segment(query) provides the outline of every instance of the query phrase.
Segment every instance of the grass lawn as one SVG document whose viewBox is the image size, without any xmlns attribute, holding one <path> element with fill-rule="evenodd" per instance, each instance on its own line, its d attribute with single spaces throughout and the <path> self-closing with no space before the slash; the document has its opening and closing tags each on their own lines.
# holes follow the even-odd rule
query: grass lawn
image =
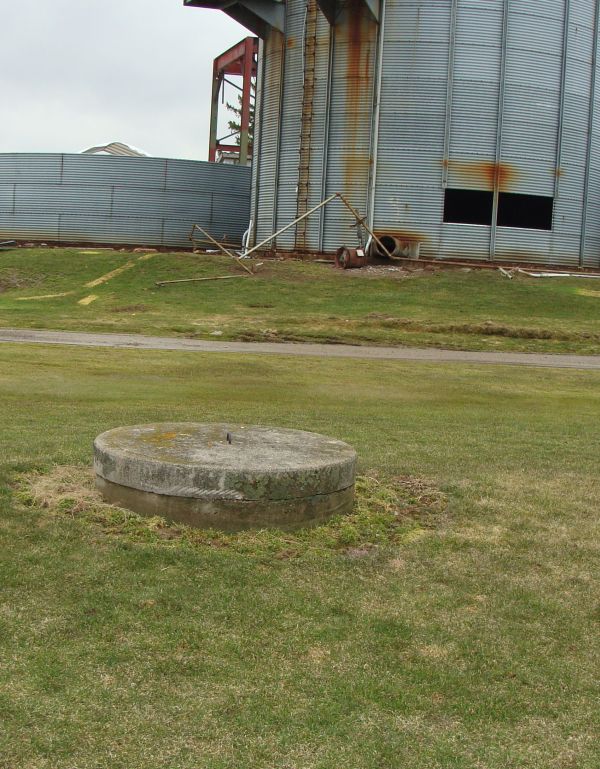
<svg viewBox="0 0 600 769">
<path fill-rule="evenodd" d="M 0 345 L 0 768 L 5 769 L 409 769 L 598 769 L 599 691 L 600 558 L 598 444 L 600 373 L 360 361 L 249 357 Z M 170 539 L 64 505 L 53 510 L 24 500 L 16 488 L 16 474 L 90 463 L 92 437 L 116 425 L 174 419 L 229 420 L 312 429 L 352 442 L 360 453 L 363 475 L 376 468 L 382 485 L 397 476 L 422 477 L 446 496 L 447 506 L 372 547 L 356 547 L 355 540 L 289 537 Z M 356 278 L 332 276 L 315 265 L 307 270 L 365 301 Z M 287 285 L 291 309 L 296 295 L 292 277 L 305 267 L 285 264 L 278 288 Z M 124 257 L 103 255 L 93 268 L 82 261 L 80 278 L 96 274 Z M 56 326 L 75 324 L 79 309 L 65 306 L 52 320 Z M 416 281 L 383 283 L 389 292 L 418 291 Z M 169 259 L 160 257 L 147 278 L 170 272 Z M 23 326 L 7 308 L 7 292 L 2 299 L 3 322 Z M 178 293 L 185 303 L 210 292 L 206 288 Z M 115 283 L 104 296 L 105 309 L 119 300 Z M 497 282 L 497 289 L 521 292 L 522 285 Z M 573 291 L 571 284 L 537 291 Z M 343 300 L 331 288 L 329 306 Z M 164 301 L 150 289 L 148 304 Z M 493 280 L 470 273 L 468 281 Z M 283 311 L 282 297 L 268 297 Z M 57 290 L 69 281 L 55 276 Z"/>
<path fill-rule="evenodd" d="M 265 262 L 256 277 L 156 287 L 155 282 L 161 280 L 243 274 L 227 257 L 195 255 L 188 253 L 142 255 L 109 250 L 77 249 L 21 249 L 0 253 L 0 326 L 112 332 L 116 331 L 215 339 L 322 341 L 345 343 L 446 347 L 455 349 L 600 353 L 600 281 L 581 278 L 538 280 L 521 276 L 509 281 L 498 272 L 448 269 L 404 275 L 391 272 L 376 275 L 363 271 L 342 271 L 323 264 L 291 262 Z M 95 280 L 126 266 L 125 270 L 94 286 Z"/>
</svg>

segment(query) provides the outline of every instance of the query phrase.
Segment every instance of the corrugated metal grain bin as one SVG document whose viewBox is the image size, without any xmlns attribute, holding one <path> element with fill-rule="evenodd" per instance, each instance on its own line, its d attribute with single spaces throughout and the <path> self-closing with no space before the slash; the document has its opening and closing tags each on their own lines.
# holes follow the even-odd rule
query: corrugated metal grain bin
<svg viewBox="0 0 600 769">
<path fill-rule="evenodd" d="M 216 238 L 240 244 L 250 216 L 250 169 L 203 162 L 139 157 L 116 157 L 96 155 L 54 154 L 0 154 L 0 240 L 11 238 L 18 239 L 160 246 L 190 246 L 189 235 L 194 222 L 200 224 Z"/>
<path fill-rule="evenodd" d="M 253 238 L 257 243 L 337 190 L 345 194 L 380 235 L 394 236 L 399 243 L 420 242 L 422 256 L 521 261 L 589 267 L 600 267 L 600 183 L 599 0 L 351 0 L 342 4 L 331 0 L 265 0 L 260 4 L 239 0 L 225 9 L 260 36 L 258 128 L 253 186 Z M 333 251 L 341 245 L 355 245 L 351 218 L 336 202 L 276 240 L 279 250 Z M 186 0 L 186 5 L 215 6 L 208 0 Z"/>
</svg>

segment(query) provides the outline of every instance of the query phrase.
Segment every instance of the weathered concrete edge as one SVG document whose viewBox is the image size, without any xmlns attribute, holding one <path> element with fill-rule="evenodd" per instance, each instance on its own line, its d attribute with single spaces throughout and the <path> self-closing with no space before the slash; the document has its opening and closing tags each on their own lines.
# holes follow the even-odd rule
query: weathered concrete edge
<svg viewBox="0 0 600 769">
<path fill-rule="evenodd" d="M 322 488 L 330 488 L 334 491 L 342 491 L 354 484 L 358 458 L 356 452 L 325 465 L 317 465 L 300 469 L 277 469 L 269 468 L 264 471 L 241 472 L 174 464 L 166 465 L 157 460 L 121 456 L 116 457 L 107 452 L 96 437 L 93 446 L 94 455 L 93 464 L 97 476 L 126 488 L 184 499 L 255 501 L 266 500 L 283 502 L 332 492 L 324 492 Z M 283 495 L 283 489 L 298 488 L 298 493 L 294 496 Z"/>
<path fill-rule="evenodd" d="M 304 499 L 282 500 L 240 501 L 224 500 L 214 501 L 167 496 L 126 487 L 96 476 L 96 486 L 106 502 L 135 512 L 143 516 L 158 516 L 174 522 L 196 527 L 232 531 L 261 528 L 275 528 L 287 530 L 317 526 L 336 515 L 345 515 L 351 513 L 354 505 L 354 486 L 328 494 L 314 495 Z"/>
<path fill-rule="evenodd" d="M 435 348 L 410 348 L 302 343 L 224 342 L 157 337 L 134 334 L 99 334 L 75 332 L 22 329 L 0 329 L 0 342 L 22 344 L 48 344 L 73 346 L 184 352 L 285 355 L 350 359 L 401 361 L 427 363 L 464 363 L 476 365 L 495 365 L 584 370 L 592 371 L 600 370 L 600 356 L 588 356 L 528 353 L 513 353 L 447 350 Z"/>
</svg>

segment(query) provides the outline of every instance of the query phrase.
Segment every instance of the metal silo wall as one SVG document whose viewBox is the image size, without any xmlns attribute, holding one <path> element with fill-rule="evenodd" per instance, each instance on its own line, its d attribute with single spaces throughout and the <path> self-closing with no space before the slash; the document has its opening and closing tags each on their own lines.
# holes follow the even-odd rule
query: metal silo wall
<svg viewBox="0 0 600 769">
<path fill-rule="evenodd" d="M 598 56 L 598 1 L 584 0 L 385 0 L 379 27 L 360 1 L 341 8 L 331 29 L 320 12 L 317 20 L 314 89 L 311 118 L 308 195 L 299 201 L 299 163 L 306 167 L 306 148 L 301 145 L 307 19 L 306 0 L 288 0 L 286 37 L 272 31 L 265 40 L 256 178 L 253 187 L 256 212 L 256 242 L 263 239 L 333 192 L 343 192 L 363 214 L 371 204 L 375 230 L 421 241 L 423 255 L 593 266 L 600 266 L 600 75 Z M 513 227 L 443 223 L 445 188 L 493 192 L 496 212 L 501 193 L 554 197 L 553 231 Z M 355 244 L 351 216 L 336 202 L 311 217 L 301 239 L 308 250 L 333 251 L 343 244 Z M 293 251 L 297 243 L 296 227 L 278 238 L 277 248 Z"/>
<path fill-rule="evenodd" d="M 264 84 L 264 42 L 260 39 L 257 58 L 257 71 L 255 97 L 255 118 L 252 153 L 253 153 L 253 160 L 251 170 L 251 190 L 250 223 L 248 239 L 249 244 L 252 245 L 256 242 L 257 222 L 259 208 L 258 205 L 258 193 L 260 165 L 257 159 L 261 156 L 262 121 L 261 121 Z"/>
<path fill-rule="evenodd" d="M 301 120 L 303 82 L 303 35 L 306 7 L 304 3 L 288 3 L 286 14 L 286 37 L 284 70 L 285 74 L 280 121 L 280 136 L 276 196 L 276 208 L 275 229 L 280 229 L 296 218 Z M 290 251 L 294 248 L 295 234 L 293 227 L 277 238 L 276 246 Z"/>
<path fill-rule="evenodd" d="M 345 195 L 353 206 L 364 216 L 367 212 L 369 179 L 370 175 L 373 110 L 377 39 L 377 25 L 362 2 L 350 2 L 340 13 L 333 31 L 332 69 L 329 102 L 329 117 L 325 193 L 326 197 L 338 191 Z M 323 250 L 331 252 L 343 245 L 357 245 L 353 216 L 335 200 L 324 212 Z"/>
<path fill-rule="evenodd" d="M 314 88 L 310 101 L 310 127 L 304 137 L 310 146 L 304 148 L 308 163 L 308 189 L 306 199 L 301 206 L 299 199 L 299 173 L 301 148 L 303 95 L 306 74 L 308 52 L 306 46 L 308 16 L 307 3 L 303 0 L 295 0 L 287 4 L 285 45 L 284 84 L 282 95 L 278 161 L 275 229 L 280 229 L 320 202 L 326 193 L 326 158 L 330 150 L 328 130 L 330 118 L 329 103 L 330 83 L 330 27 L 322 13 L 317 10 L 314 38 Z M 302 248 L 311 251 L 320 251 L 324 225 L 322 211 L 309 216 L 305 226 L 307 231 L 302 239 Z M 285 250 L 295 250 L 298 245 L 300 228 L 292 227 L 277 238 L 276 247 Z"/>
<path fill-rule="evenodd" d="M 250 169 L 203 162 L 164 159 L 56 154 L 0 154 L 0 239 L 47 240 L 58 242 L 83 242 L 169 246 L 190 246 L 189 235 L 193 223 L 199 223 L 218 239 L 226 236 L 229 241 L 240 242 L 249 220 L 250 186 Z"/>
<path fill-rule="evenodd" d="M 377 26 L 360 2 L 354 2 L 339 14 L 337 24 L 332 29 L 319 9 L 316 22 L 314 70 L 314 92 L 312 99 L 308 177 L 308 195 L 303 207 L 310 209 L 335 192 L 343 192 L 364 215 L 367 207 Z M 260 139 L 256 161 L 258 168 L 253 193 L 257 215 L 255 242 L 259 242 L 295 219 L 300 208 L 298 196 L 303 96 L 306 60 L 305 39 L 307 24 L 307 5 L 305 0 L 290 0 L 286 5 L 286 32 L 283 41 L 278 32 L 270 31 L 263 44 L 264 56 L 260 113 Z M 344 243 L 356 244 L 356 237 L 352 229 L 353 217 L 337 201 L 309 217 L 303 242 L 308 251 L 334 250 Z M 293 251 L 297 244 L 296 226 L 276 238 L 276 248 Z M 281 49 L 285 52 L 282 66 Z"/>
<path fill-rule="evenodd" d="M 600 142 L 597 70 L 598 24 L 596 0 L 428 0 L 386 0 L 383 36 L 380 110 L 375 174 L 374 227 L 380 232 L 394 232 L 422 240 L 422 253 L 429 256 L 488 258 L 575 265 L 583 258 L 586 266 L 600 265 Z M 553 230 L 443 223 L 444 187 L 554 197 Z"/>
<path fill-rule="evenodd" d="M 589 44 L 592 50 L 590 72 L 590 93 L 588 119 L 588 129 L 585 156 L 587 162 L 583 182 L 583 229 L 580 247 L 583 266 L 596 268 L 600 267 L 600 54 L 600 3 L 593 22 L 592 38 Z"/>
<path fill-rule="evenodd" d="M 285 38 L 279 31 L 272 29 L 261 43 L 259 64 L 260 80 L 259 102 L 257 112 L 259 119 L 259 130 L 258 145 L 254 150 L 253 165 L 257 170 L 252 190 L 253 204 L 256 219 L 254 241 L 258 243 L 271 235 L 275 228 L 276 220 L 276 192 L 279 161 L 279 149 L 281 129 L 281 103 L 284 73 L 283 69 Z"/>
<path fill-rule="evenodd" d="M 553 230 L 547 232 L 521 228 L 497 227 L 492 258 L 518 261 L 578 265 L 583 181 L 581 157 L 575 148 L 586 131 L 589 102 L 589 67 L 575 55 L 575 50 L 584 43 L 581 53 L 585 58 L 591 54 L 591 37 L 584 29 L 593 27 L 593 3 L 561 0 L 530 0 L 526 3 L 509 3 L 506 43 L 506 63 L 504 81 L 503 123 L 500 138 L 501 162 L 507 170 L 505 191 L 554 197 L 554 213 Z M 578 7 L 581 15 L 574 21 Z M 572 120 L 572 128 L 565 118 Z"/>
<path fill-rule="evenodd" d="M 449 15 L 448 40 L 448 58 L 446 68 L 447 87 L 445 104 L 443 151 L 437 162 L 442 169 L 438 216 L 439 230 L 439 255 L 459 258 L 469 257 L 482 259 L 489 258 L 491 231 L 490 227 L 443 223 L 443 205 L 445 188 L 490 191 L 494 189 L 495 169 L 499 135 L 500 83 L 503 76 L 503 35 L 505 0 L 453 0 L 447 3 Z"/>
<path fill-rule="evenodd" d="M 444 130 L 450 18 L 450 2 L 420 3 L 392 0 L 386 3 L 381 60 L 381 88 L 374 214 L 374 230 L 396 233 L 402 236 L 414 236 L 423 241 L 425 253 L 438 253 L 443 203 L 442 179 L 444 146 Z"/>
</svg>

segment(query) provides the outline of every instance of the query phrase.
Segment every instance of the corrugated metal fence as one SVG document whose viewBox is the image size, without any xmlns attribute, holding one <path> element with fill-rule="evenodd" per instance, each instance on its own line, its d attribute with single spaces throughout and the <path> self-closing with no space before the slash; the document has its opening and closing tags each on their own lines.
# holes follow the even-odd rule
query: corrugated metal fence
<svg viewBox="0 0 600 769">
<path fill-rule="evenodd" d="M 189 233 L 194 223 L 200 224 L 216 238 L 239 244 L 250 221 L 250 168 L 194 161 L 67 154 L 0 154 L 0 240 L 11 238 L 21 240 L 131 244 L 159 246 L 190 246 Z"/>
</svg>

